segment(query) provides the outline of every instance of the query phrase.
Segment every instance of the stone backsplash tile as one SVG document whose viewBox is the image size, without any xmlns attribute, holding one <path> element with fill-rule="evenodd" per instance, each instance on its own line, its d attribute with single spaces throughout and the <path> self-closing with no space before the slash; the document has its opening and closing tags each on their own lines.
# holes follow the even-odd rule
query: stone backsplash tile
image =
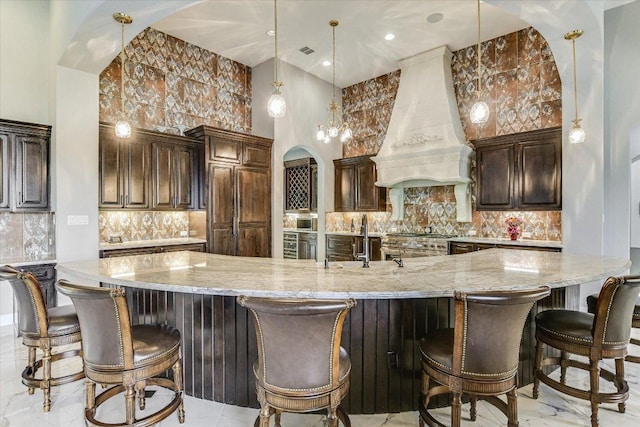
<svg viewBox="0 0 640 427">
<path fill-rule="evenodd" d="M 185 237 L 189 236 L 189 212 L 173 212 L 133 211 L 101 211 L 98 216 L 99 236 L 100 243 L 108 242 L 111 236 L 120 236 L 123 242 L 132 241 L 166 239 Z"/>
<path fill-rule="evenodd" d="M 34 260 L 50 258 L 55 256 L 55 214 L 50 212 L 36 213 L 10 213 L 0 213 L 0 259 L 20 258 Z"/>
<path fill-rule="evenodd" d="M 251 68 L 242 64 L 173 37 L 151 28 L 147 28 L 136 36 L 125 48 L 126 58 L 124 78 L 126 115 L 135 127 L 169 133 L 178 134 L 187 129 L 204 124 L 247 133 L 251 133 Z M 122 73 L 120 58 L 116 57 L 102 72 L 99 79 L 100 121 L 115 122 L 121 110 L 120 98 Z"/>
</svg>

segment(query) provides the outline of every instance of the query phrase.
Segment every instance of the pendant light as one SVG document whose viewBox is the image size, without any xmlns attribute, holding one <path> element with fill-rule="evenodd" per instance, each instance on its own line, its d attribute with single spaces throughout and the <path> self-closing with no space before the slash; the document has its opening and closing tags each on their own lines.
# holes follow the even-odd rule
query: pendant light
<svg viewBox="0 0 640 427">
<path fill-rule="evenodd" d="M 132 24 L 132 17 L 123 13 L 114 13 L 112 18 L 121 24 L 121 50 L 120 54 L 121 64 L 121 91 L 120 95 L 121 99 L 121 109 L 119 118 L 115 125 L 115 133 L 118 138 L 129 138 L 131 135 L 131 126 L 126 119 L 125 110 L 125 95 L 124 90 L 125 68 L 124 30 L 126 24 Z"/>
<path fill-rule="evenodd" d="M 471 122 L 475 124 L 479 124 L 487 122 L 490 113 L 488 105 L 485 102 L 481 100 L 481 27 L 480 0 L 477 0 L 477 67 L 477 81 L 478 79 L 476 94 L 477 99 L 471 108 L 470 115 Z"/>
<path fill-rule="evenodd" d="M 581 36 L 585 32 L 582 30 L 574 30 L 565 34 L 564 39 L 572 41 L 573 53 L 573 68 L 574 90 L 575 118 L 573 121 L 573 126 L 569 134 L 569 142 L 573 144 L 582 143 L 586 140 L 586 132 L 581 128 L 580 123 L 581 120 L 578 115 L 577 86 L 576 59 L 575 40 Z"/>
<path fill-rule="evenodd" d="M 284 117 L 286 111 L 286 104 L 285 100 L 281 94 L 280 89 L 283 84 L 278 79 L 278 32 L 277 9 L 277 0 L 274 0 L 274 42 L 275 47 L 274 60 L 274 80 L 273 84 L 274 90 L 268 101 L 267 107 L 268 115 L 275 118 Z"/>
<path fill-rule="evenodd" d="M 342 120 L 340 112 L 342 108 L 336 103 L 335 84 L 335 28 L 339 25 L 339 21 L 335 20 L 330 20 L 329 24 L 332 28 L 332 100 L 328 108 L 329 114 L 327 122 L 325 125 L 318 125 L 316 133 L 316 140 L 328 143 L 330 142 L 332 138 L 339 136 L 340 142 L 344 143 L 352 139 L 352 132 L 348 124 Z"/>
</svg>

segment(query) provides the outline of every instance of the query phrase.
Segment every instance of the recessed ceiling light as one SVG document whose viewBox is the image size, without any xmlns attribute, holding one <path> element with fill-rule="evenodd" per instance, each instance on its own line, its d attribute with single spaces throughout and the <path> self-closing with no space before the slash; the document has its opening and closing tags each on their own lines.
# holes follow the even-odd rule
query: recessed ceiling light
<svg viewBox="0 0 640 427">
<path fill-rule="evenodd" d="M 268 36 L 273 37 L 275 36 L 275 30 L 268 30 L 266 33 Z"/>
<path fill-rule="evenodd" d="M 435 23 L 439 22 L 443 19 L 444 15 L 441 13 L 433 13 L 426 17 L 427 22 L 431 23 Z"/>
<path fill-rule="evenodd" d="M 385 40 L 389 41 L 395 39 L 395 34 L 391 33 L 389 33 L 384 36 Z"/>
<path fill-rule="evenodd" d="M 326 60 L 322 62 L 322 65 L 326 67 L 330 66 L 331 65 L 331 61 L 327 60 Z"/>
</svg>

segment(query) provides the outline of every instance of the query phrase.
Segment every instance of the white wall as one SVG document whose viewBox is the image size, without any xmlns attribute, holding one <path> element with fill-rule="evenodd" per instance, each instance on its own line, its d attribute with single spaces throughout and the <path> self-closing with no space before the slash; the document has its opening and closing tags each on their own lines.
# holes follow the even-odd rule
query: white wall
<svg viewBox="0 0 640 427">
<path fill-rule="evenodd" d="M 334 174 L 333 159 L 342 158 L 342 147 L 338 141 L 327 144 L 315 141 L 315 127 L 326 120 L 328 106 L 331 100 L 332 88 L 330 84 L 282 61 L 278 76 L 284 84 L 282 94 L 287 104 L 287 111 L 285 117 L 276 119 L 269 118 L 266 112 L 266 100 L 272 91 L 271 84 L 273 80 L 273 62 L 270 60 L 252 69 L 253 109 L 254 130 L 256 134 L 269 132 L 263 128 L 267 121 L 274 123 L 273 128 L 274 142 L 273 146 L 272 193 L 272 255 L 276 258 L 283 258 L 282 219 L 284 202 L 283 175 L 283 161 L 285 153 L 295 147 L 303 147 L 312 154 L 318 164 L 318 243 L 317 254 L 319 261 L 325 257 L 325 212 L 333 210 Z M 260 88 L 255 83 L 267 81 L 269 86 Z"/>
</svg>

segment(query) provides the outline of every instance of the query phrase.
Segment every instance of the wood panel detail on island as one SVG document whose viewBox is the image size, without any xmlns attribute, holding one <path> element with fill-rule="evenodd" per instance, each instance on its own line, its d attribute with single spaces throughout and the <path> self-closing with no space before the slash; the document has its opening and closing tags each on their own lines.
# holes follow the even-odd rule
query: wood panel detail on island
<svg viewBox="0 0 640 427">
<path fill-rule="evenodd" d="M 578 309 L 579 284 L 596 281 L 603 282 L 607 276 L 622 274 L 630 265 L 629 261 L 619 258 L 532 251 L 492 249 L 462 255 L 407 259 L 403 268 L 390 261 L 372 262 L 370 269 L 363 269 L 360 262 L 331 263 L 328 270 L 312 261 L 238 257 L 189 252 L 143 255 L 63 263 L 57 269 L 72 281 L 92 280 L 127 289 L 133 321 L 139 323 L 169 323 L 182 331 L 184 356 L 185 391 L 188 395 L 235 405 L 257 407 L 252 369 L 256 354 L 254 331 L 246 310 L 235 303 L 235 296 L 242 294 L 256 296 L 302 298 L 356 298 L 359 302 L 346 321 L 343 333 L 343 344 L 350 354 L 352 362 L 350 394 L 343 402 L 349 413 L 385 413 L 415 410 L 420 386 L 420 364 L 418 342 L 431 329 L 452 326 L 452 295 L 455 290 L 517 289 L 548 285 L 552 288 L 551 296 L 539 302 L 532 313 L 551 308 Z M 526 325 L 521 348 L 519 377 L 522 385 L 532 382 L 531 375 L 535 341 L 531 316 Z"/>
</svg>

